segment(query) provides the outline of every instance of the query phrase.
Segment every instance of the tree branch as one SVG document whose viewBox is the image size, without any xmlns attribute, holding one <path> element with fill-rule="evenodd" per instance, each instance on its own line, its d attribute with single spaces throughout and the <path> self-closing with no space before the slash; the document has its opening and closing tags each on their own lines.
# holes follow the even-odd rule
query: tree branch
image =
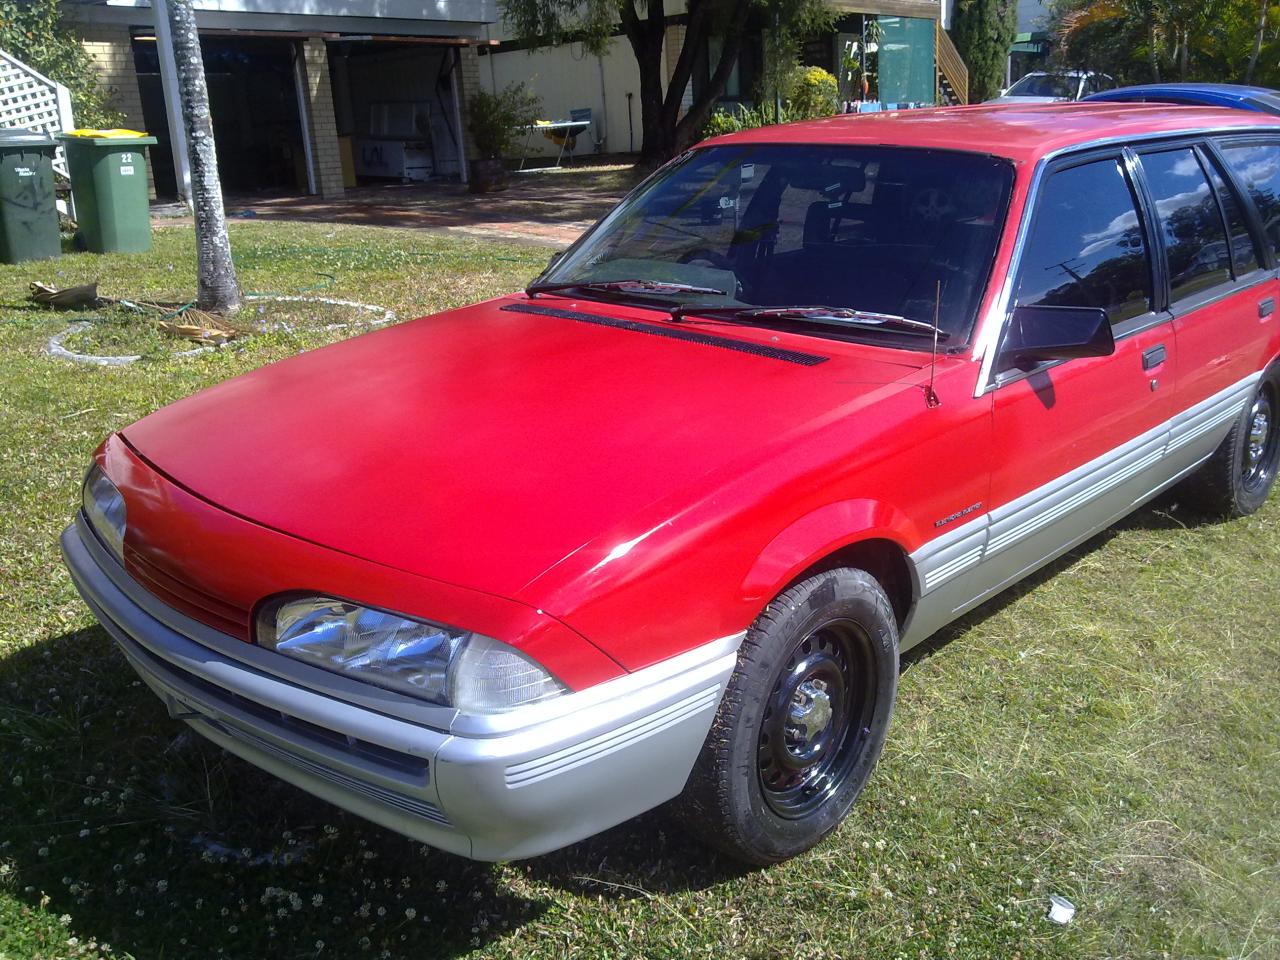
<svg viewBox="0 0 1280 960">
<path fill-rule="evenodd" d="M 685 90 L 692 76 L 693 64 L 697 53 L 702 46 L 708 32 L 709 4 L 706 0 L 691 0 L 688 9 L 689 16 L 683 43 L 669 82 L 663 108 L 664 123 L 674 124 L 679 113 Z"/>
<path fill-rule="evenodd" d="M 676 125 L 674 139 L 677 151 L 693 140 L 705 124 L 713 107 L 723 94 L 727 82 L 739 57 L 743 35 L 743 29 L 740 19 L 735 28 L 725 35 L 720 59 L 705 88 L 686 114 Z"/>
</svg>

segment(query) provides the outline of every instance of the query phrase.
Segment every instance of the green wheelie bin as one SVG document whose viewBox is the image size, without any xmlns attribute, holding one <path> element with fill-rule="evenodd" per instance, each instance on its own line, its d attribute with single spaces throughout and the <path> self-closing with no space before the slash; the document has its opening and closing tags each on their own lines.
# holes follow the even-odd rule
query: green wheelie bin
<svg viewBox="0 0 1280 960">
<path fill-rule="evenodd" d="M 57 144 L 52 138 L 42 132 L 20 128 L 0 128 L 0 262 L 13 263 L 59 256 L 61 252 L 52 163 Z"/>
<path fill-rule="evenodd" d="M 158 141 L 153 137 L 130 130 L 76 130 L 57 135 L 66 149 L 79 230 L 76 239 L 91 252 L 142 252 L 151 248 L 149 193 L 145 149 Z"/>
</svg>

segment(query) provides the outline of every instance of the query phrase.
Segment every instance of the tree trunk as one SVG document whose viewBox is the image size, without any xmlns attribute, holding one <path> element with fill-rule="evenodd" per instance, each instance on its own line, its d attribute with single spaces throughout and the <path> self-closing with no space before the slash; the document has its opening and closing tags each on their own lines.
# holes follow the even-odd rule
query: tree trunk
<svg viewBox="0 0 1280 960">
<path fill-rule="evenodd" d="M 1242 82 L 1246 84 L 1252 84 L 1257 62 L 1259 58 L 1264 39 L 1267 21 L 1268 4 L 1269 0 L 1259 0 L 1259 17 L 1258 26 L 1251 53 Z"/>
<path fill-rule="evenodd" d="M 665 34 L 665 12 L 662 0 L 650 0 L 646 17 L 642 21 L 631 0 L 621 4 L 621 21 L 636 58 L 639 75 L 642 138 L 641 165 L 658 166 L 672 155 L 671 135 L 663 127 L 663 96 L 662 53 Z"/>
<path fill-rule="evenodd" d="M 621 25 L 632 46 L 639 67 L 642 122 L 641 165 L 658 166 L 694 142 L 724 90 L 740 51 L 745 17 L 736 17 L 725 35 L 720 60 L 707 84 L 693 102 L 683 118 L 679 114 L 685 88 L 691 81 L 695 57 L 707 38 L 711 28 L 709 4 L 695 0 L 689 4 L 684 43 L 673 67 L 671 81 L 663 93 L 662 55 L 666 26 L 663 0 L 649 0 L 645 17 L 641 19 L 631 0 L 621 5 Z"/>
<path fill-rule="evenodd" d="M 675 126 L 673 144 L 676 151 L 682 150 L 695 142 L 723 93 L 740 53 L 743 30 L 739 20 L 736 28 L 724 36 L 720 60 L 700 95 L 696 97 L 685 115 Z"/>
<path fill-rule="evenodd" d="M 1146 10 L 1146 24 L 1148 56 L 1152 73 L 1152 81 L 1160 83 L 1159 54 L 1156 44 L 1156 33 L 1153 4 L 1149 3 Z"/>
<path fill-rule="evenodd" d="M 241 306 L 241 296 L 231 255 L 219 178 L 208 94 L 192 0 L 168 0 L 167 6 L 177 69 L 182 113 L 187 135 L 191 171 L 197 253 L 198 280 L 196 306 L 202 310 L 222 314 L 234 313 Z"/>
</svg>

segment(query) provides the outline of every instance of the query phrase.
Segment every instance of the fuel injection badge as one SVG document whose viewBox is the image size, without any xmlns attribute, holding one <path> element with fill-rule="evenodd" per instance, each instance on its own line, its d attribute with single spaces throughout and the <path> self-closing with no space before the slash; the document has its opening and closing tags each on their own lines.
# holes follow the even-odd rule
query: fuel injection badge
<svg viewBox="0 0 1280 960">
<path fill-rule="evenodd" d="M 977 511 L 981 509 L 983 504 L 980 501 L 936 521 L 935 522 L 935 528 L 940 528 Z"/>
</svg>

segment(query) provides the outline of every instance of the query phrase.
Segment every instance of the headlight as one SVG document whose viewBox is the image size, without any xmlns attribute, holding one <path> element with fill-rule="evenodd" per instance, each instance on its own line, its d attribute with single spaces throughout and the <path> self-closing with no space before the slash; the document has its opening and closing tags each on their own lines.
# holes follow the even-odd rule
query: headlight
<svg viewBox="0 0 1280 960">
<path fill-rule="evenodd" d="M 357 679 L 471 713 L 499 713 L 560 695 L 566 689 L 546 670 L 510 646 L 483 635 L 427 621 L 408 618 L 329 597 L 284 598 L 264 605 L 258 617 L 258 642 L 262 646 L 298 660 Z"/>
<path fill-rule="evenodd" d="M 126 512 L 124 500 L 119 491 L 95 463 L 87 473 L 82 490 L 82 505 L 89 523 L 100 538 L 117 556 L 121 558 L 126 524 Z"/>
</svg>

